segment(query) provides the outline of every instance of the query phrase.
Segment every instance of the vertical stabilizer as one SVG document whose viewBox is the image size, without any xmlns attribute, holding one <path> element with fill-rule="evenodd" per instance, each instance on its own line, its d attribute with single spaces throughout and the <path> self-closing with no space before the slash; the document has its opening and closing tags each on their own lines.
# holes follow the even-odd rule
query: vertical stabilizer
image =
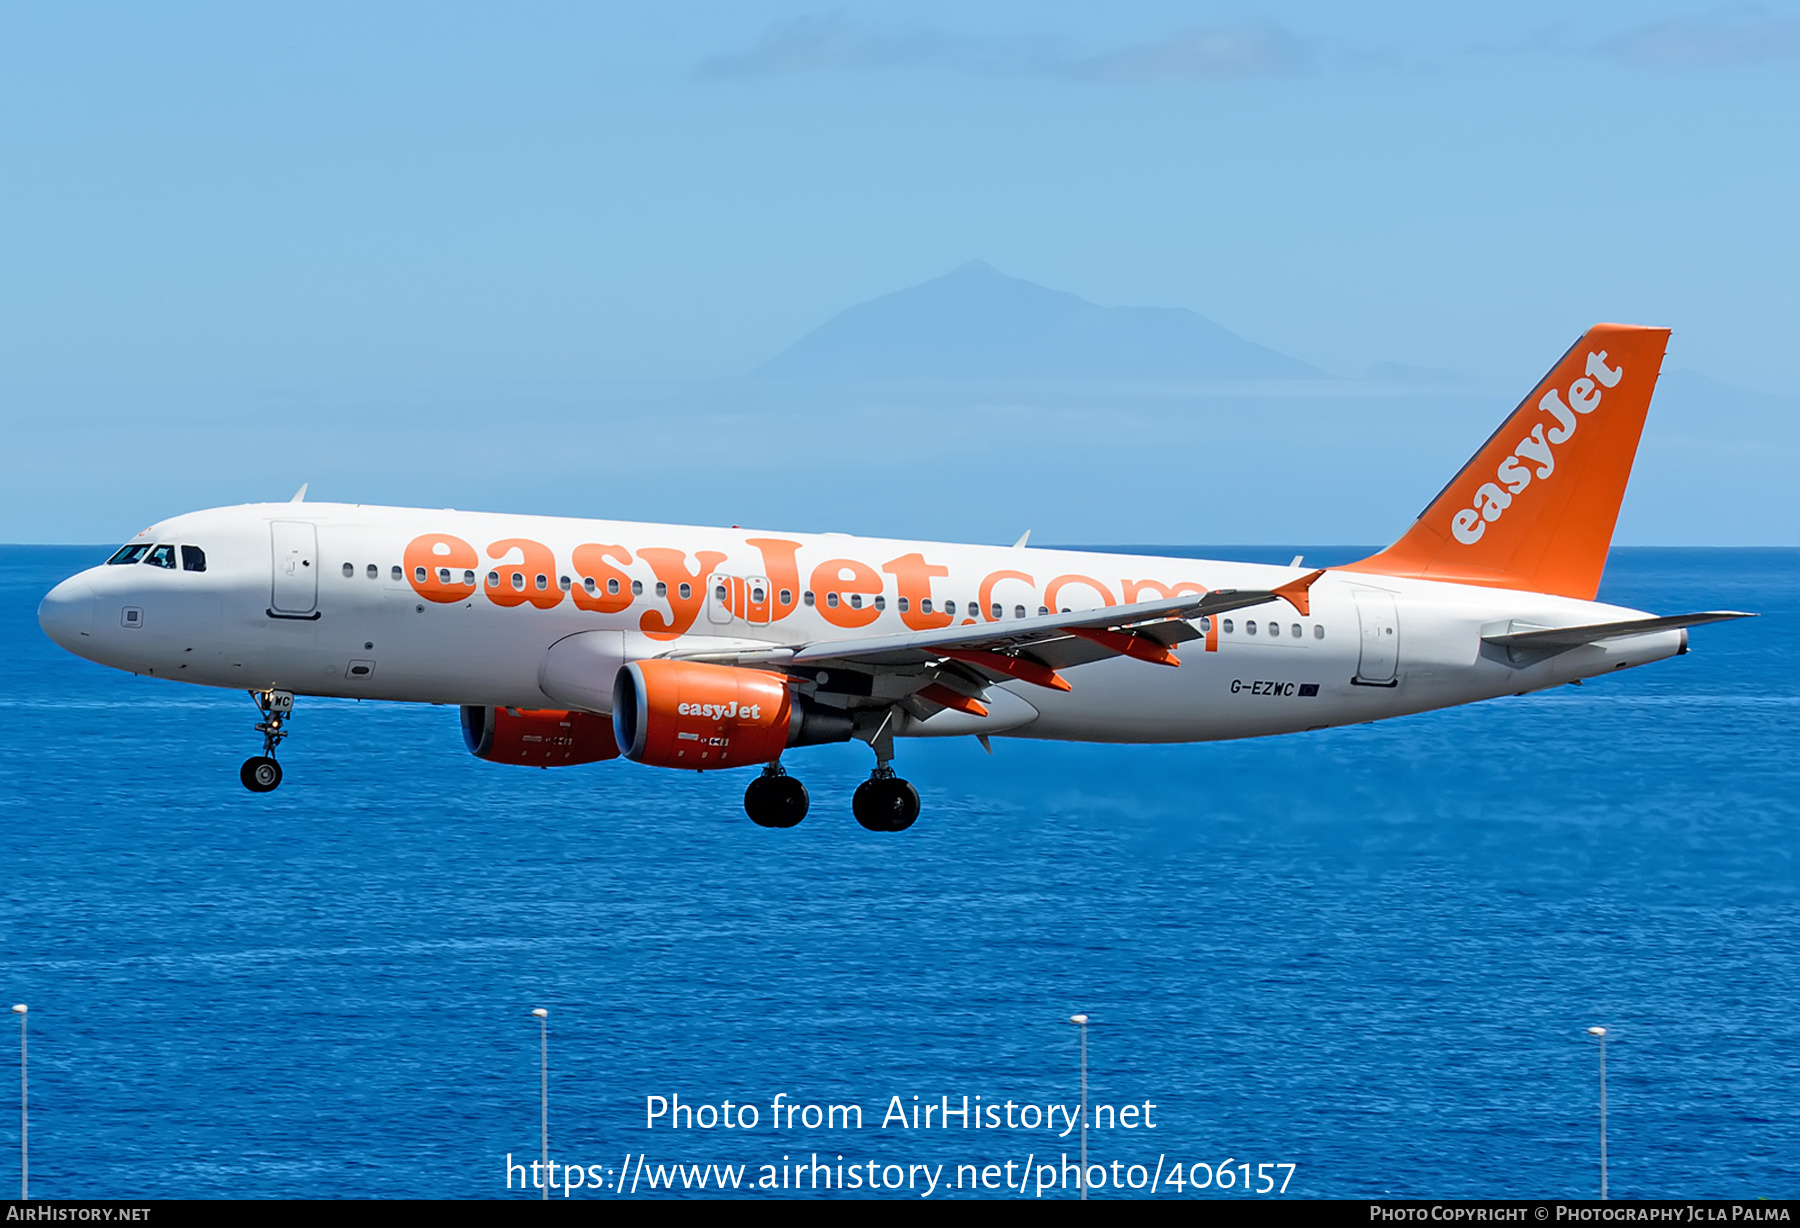
<svg viewBox="0 0 1800 1228">
<path fill-rule="evenodd" d="M 1594 326 L 1565 355 L 1419 517 L 1411 529 L 1387 549 L 1341 570 L 1544 592 L 1590 600 L 1595 596 L 1669 335 L 1669 329 L 1603 324 Z"/>
</svg>

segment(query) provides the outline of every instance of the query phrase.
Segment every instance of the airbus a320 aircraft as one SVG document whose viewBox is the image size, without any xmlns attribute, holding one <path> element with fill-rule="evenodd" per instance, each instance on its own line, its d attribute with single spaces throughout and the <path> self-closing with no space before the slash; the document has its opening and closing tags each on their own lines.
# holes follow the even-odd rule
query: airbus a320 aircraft
<svg viewBox="0 0 1800 1228">
<path fill-rule="evenodd" d="M 283 779 L 276 756 L 298 694 L 459 705 L 468 750 L 489 761 L 550 768 L 613 759 L 697 771 L 762 765 L 745 793 L 745 812 L 762 827 L 791 827 L 807 813 L 807 791 L 782 765 L 789 749 L 858 738 L 873 748 L 875 771 L 854 793 L 853 814 L 869 830 L 902 831 L 917 818 L 919 794 L 892 770 L 897 738 L 965 736 L 1120 742 L 1194 742 L 1318 730 L 1552 687 L 1685 653 L 1689 626 L 1744 616 L 1722 611 L 1659 617 L 1594 601 L 1669 330 L 1602 324 L 1587 332 L 1390 548 L 1330 570 L 1028 548 L 984 546 L 293 501 L 192 512 L 146 528 L 108 560 L 57 585 L 38 610 L 44 632 L 74 654 L 135 674 L 249 691 L 261 710 L 262 753 L 242 764 L 243 785 L 267 793 Z"/>
</svg>

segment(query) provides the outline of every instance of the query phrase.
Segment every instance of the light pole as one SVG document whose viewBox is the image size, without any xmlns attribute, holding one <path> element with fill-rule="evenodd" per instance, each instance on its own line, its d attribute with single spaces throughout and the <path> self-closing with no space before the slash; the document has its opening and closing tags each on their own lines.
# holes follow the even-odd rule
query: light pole
<svg viewBox="0 0 1800 1228">
<path fill-rule="evenodd" d="M 19 1016 L 21 1052 L 21 1201 L 28 1201 L 28 1089 L 27 1066 L 27 1004 L 20 1003 L 13 1006 L 13 1011 Z"/>
<path fill-rule="evenodd" d="M 542 1170 L 541 1187 L 543 1200 L 548 1200 L 549 1184 L 549 1173 L 547 1124 L 547 1009 L 535 1008 L 531 1013 L 540 1021 L 540 1131 Z"/>
<path fill-rule="evenodd" d="M 1087 1199 L 1086 1175 L 1087 1171 L 1087 1147 L 1086 1143 L 1088 1110 L 1087 1097 L 1087 1034 L 1088 1016 L 1083 1013 L 1070 1016 L 1070 1022 L 1078 1026 L 1080 1030 L 1080 1091 L 1081 1115 L 1079 1188 L 1081 1201 Z"/>
<path fill-rule="evenodd" d="M 1608 1200 L 1607 1169 L 1606 1067 L 1605 1062 L 1605 1048 L 1606 1028 L 1595 1025 L 1586 1031 L 1599 1039 L 1599 1108 L 1600 1130 L 1600 1200 Z"/>
</svg>

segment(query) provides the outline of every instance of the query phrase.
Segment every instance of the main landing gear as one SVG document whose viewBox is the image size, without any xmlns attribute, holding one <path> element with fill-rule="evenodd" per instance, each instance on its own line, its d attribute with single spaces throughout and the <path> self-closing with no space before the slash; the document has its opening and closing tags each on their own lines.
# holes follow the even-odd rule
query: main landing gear
<svg viewBox="0 0 1800 1228">
<path fill-rule="evenodd" d="M 882 761 L 873 772 L 870 778 L 858 787 L 853 796 L 853 812 L 859 824 L 870 831 L 893 832 L 905 830 L 913 824 L 920 812 L 920 800 L 918 792 L 909 782 L 896 776 L 891 767 Z"/>
<path fill-rule="evenodd" d="M 286 736 L 285 723 L 292 716 L 293 693 L 275 690 L 249 692 L 263 718 L 254 728 L 263 735 L 263 755 L 246 759 L 240 769 L 240 779 L 246 789 L 256 793 L 268 793 L 278 787 L 282 779 L 282 770 L 273 753 Z"/>
<path fill-rule="evenodd" d="M 866 738 L 876 758 L 876 764 L 869 779 L 858 787 L 852 798 L 853 813 L 859 824 L 868 830 L 878 832 L 897 832 L 909 828 L 916 820 L 921 809 L 918 791 L 908 782 L 896 776 L 891 766 L 894 755 L 893 741 L 899 710 L 891 707 Z"/>
<path fill-rule="evenodd" d="M 797 825 L 806 815 L 809 807 L 809 798 L 803 783 L 789 776 L 777 761 L 766 766 L 761 775 L 751 782 L 745 793 L 744 808 L 749 818 L 760 827 L 787 828 Z"/>
<path fill-rule="evenodd" d="M 868 831 L 897 832 L 910 828 L 920 813 L 919 793 L 910 783 L 897 777 L 884 762 L 854 792 L 852 806 L 857 821 Z M 744 810 L 753 823 L 767 828 L 788 828 L 797 825 L 808 813 L 809 797 L 803 783 L 787 774 L 779 763 L 769 764 L 760 776 L 751 781 L 744 795 Z"/>
</svg>

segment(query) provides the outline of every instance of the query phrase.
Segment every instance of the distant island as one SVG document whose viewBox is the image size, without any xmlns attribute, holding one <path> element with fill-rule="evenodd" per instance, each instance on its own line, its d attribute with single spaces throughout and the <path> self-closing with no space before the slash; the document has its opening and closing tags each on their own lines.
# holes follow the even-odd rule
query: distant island
<svg viewBox="0 0 1800 1228">
<path fill-rule="evenodd" d="M 1195 312 L 1181 308 L 1103 307 L 1076 296 L 1004 274 L 983 261 L 971 261 L 936 279 L 847 308 L 758 367 L 751 378 L 775 381 L 1034 380 L 1083 382 L 1302 379 L 1329 378 L 1308 364 L 1245 339 Z"/>
</svg>

